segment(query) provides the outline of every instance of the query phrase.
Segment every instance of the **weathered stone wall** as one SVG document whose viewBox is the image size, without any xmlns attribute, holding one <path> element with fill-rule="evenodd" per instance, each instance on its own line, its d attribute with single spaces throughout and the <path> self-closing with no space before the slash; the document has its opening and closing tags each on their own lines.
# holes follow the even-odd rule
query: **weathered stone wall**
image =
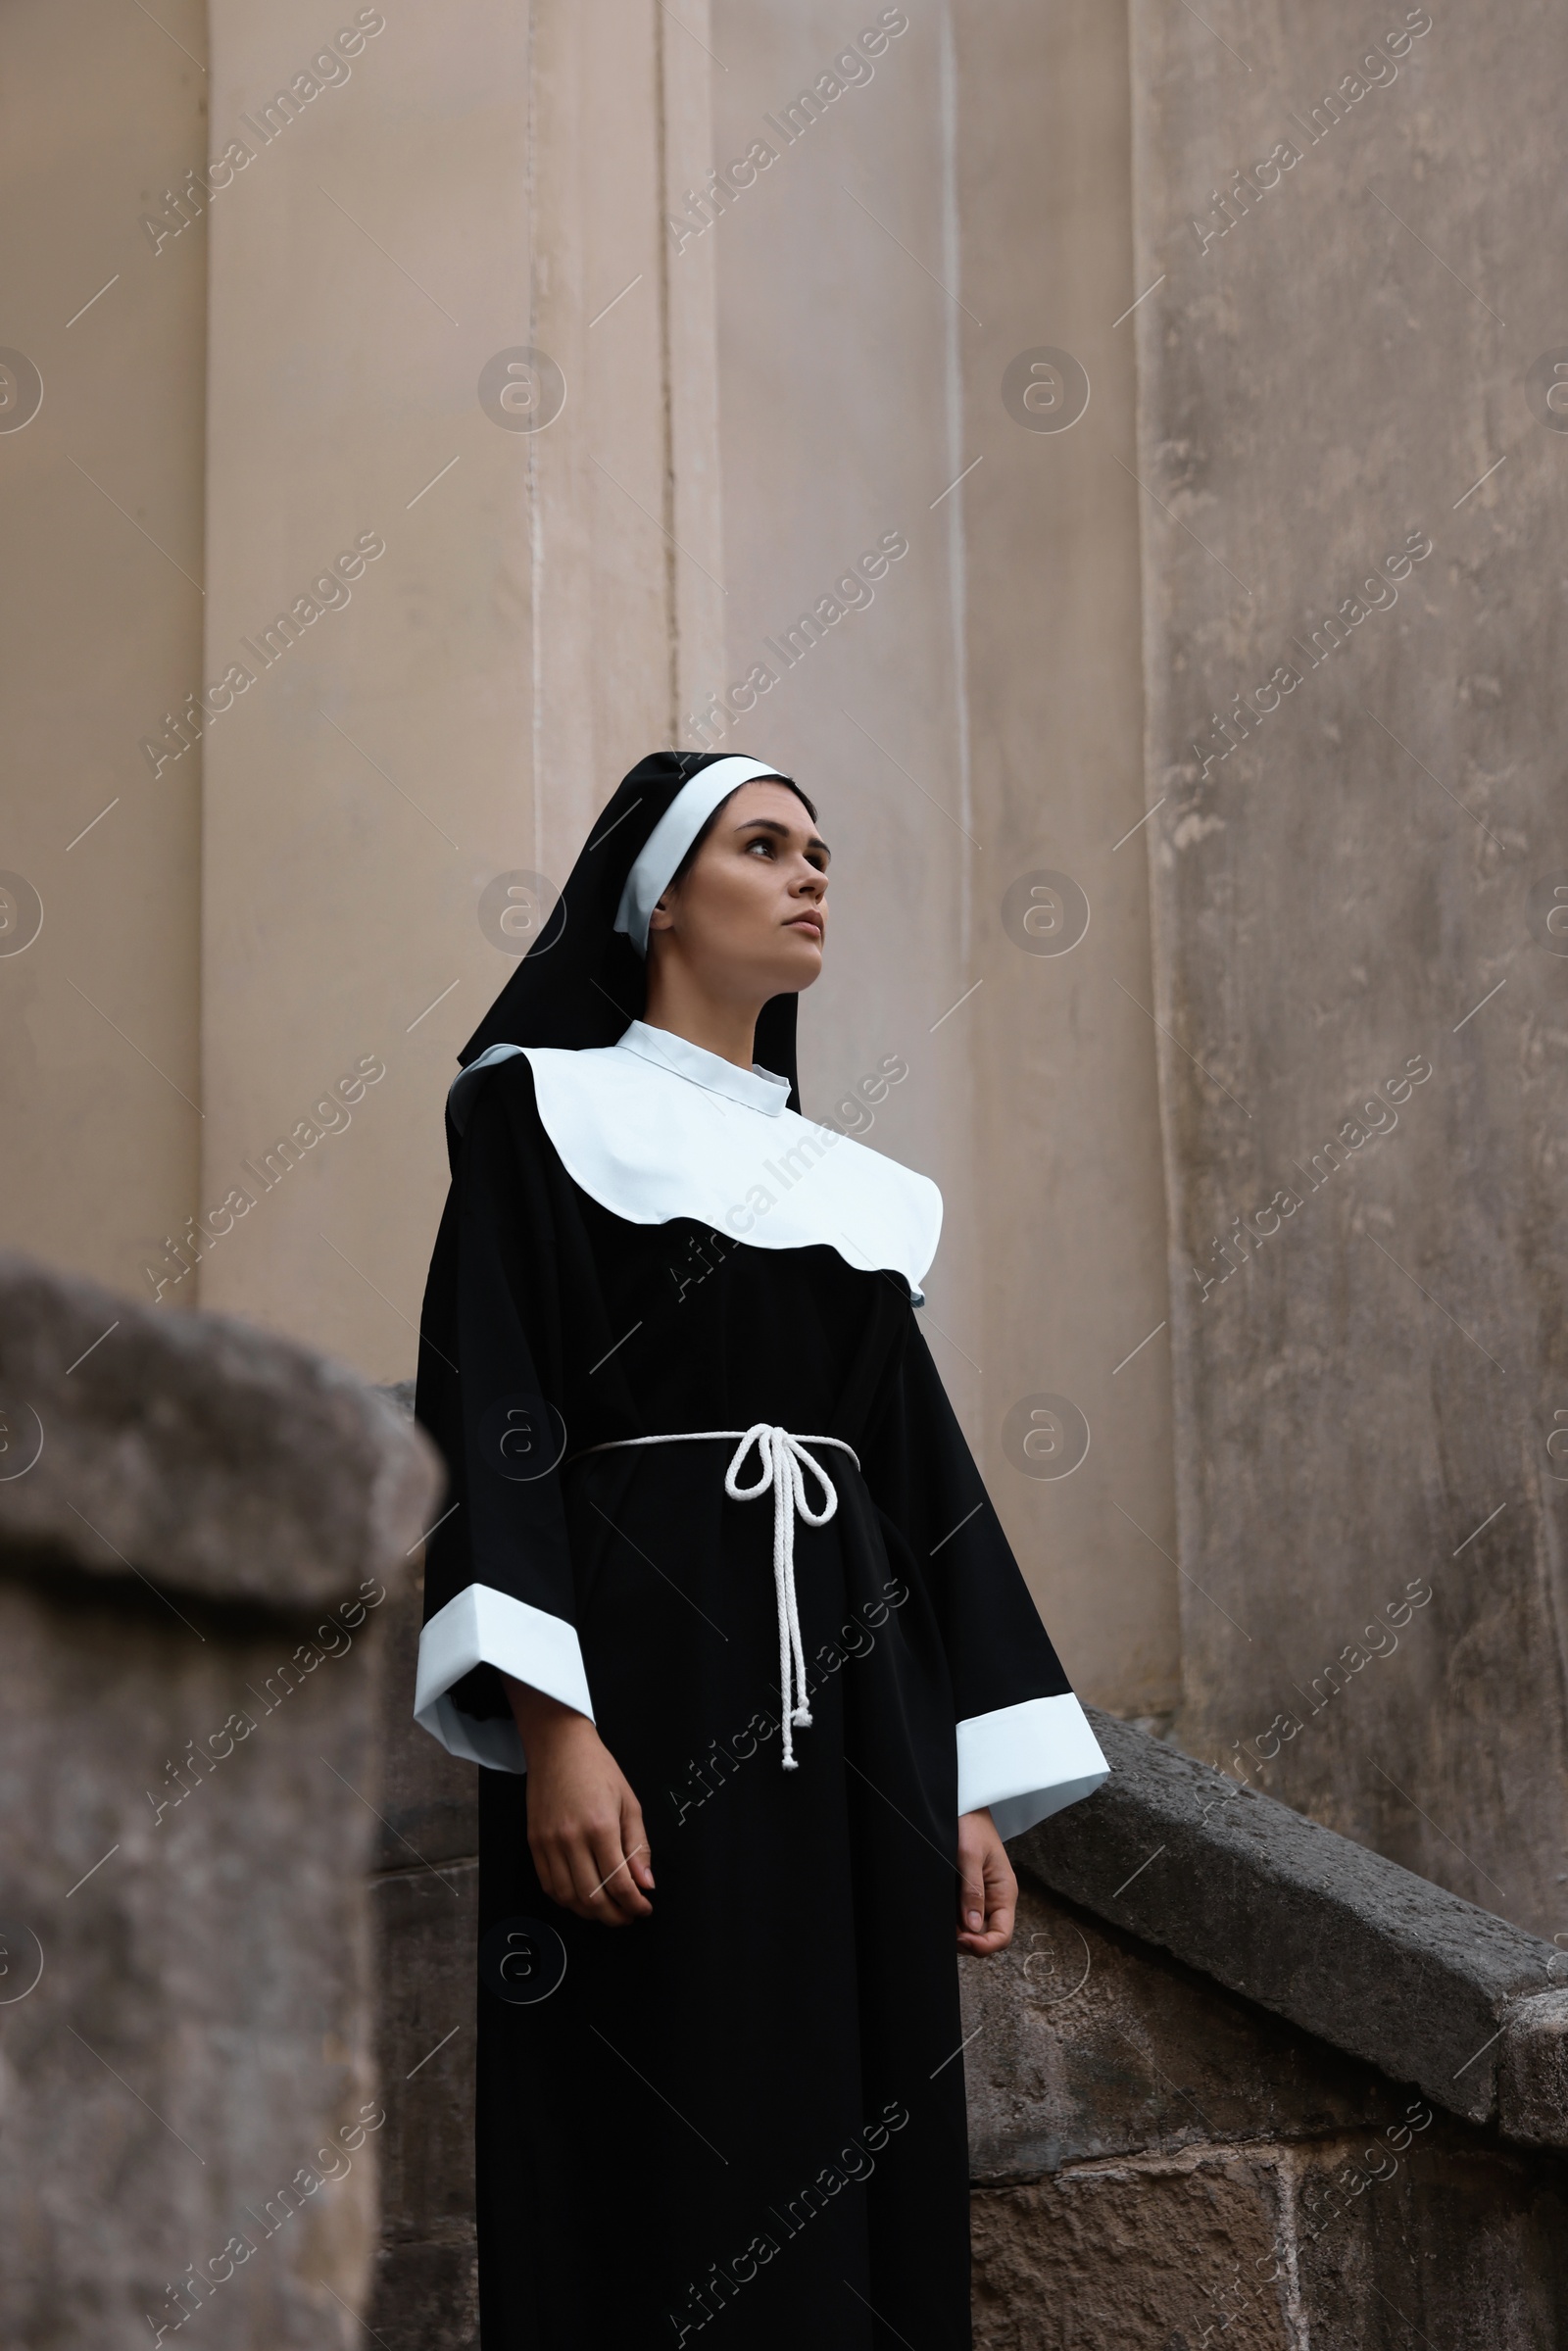
<svg viewBox="0 0 1568 2351">
<path fill-rule="evenodd" d="M 968 2053 L 977 2168 L 973 2217 L 977 2351 L 1037 2351 L 1037 2345 L 1115 2344 L 1117 2351 L 1192 2351 L 1221 2342 L 1253 2351 L 1406 2351 L 1413 2342 L 1487 2344 L 1489 2351 L 1556 2351 L 1568 2317 L 1568 2166 L 1448 2120 L 1414 2089 L 1332 2052 L 1033 1886 L 1025 1890 L 1019 1942 L 983 1985 L 986 2031 Z"/>
<path fill-rule="evenodd" d="M 996 1963 L 963 1962 L 974 2211 L 976 2341 L 982 2351 L 1113 2342 L 1119 2351 L 1189 2351 L 1221 2341 L 1252 2351 L 1407 2351 L 1411 2341 L 1484 2343 L 1496 2351 L 1555 2351 L 1568 2326 L 1568 2124 L 1561 1955 L 1548 1945 L 1122 1725 L 1096 1717 L 1113 1776 L 1098 1795 L 1013 1844 L 1024 1891 L 1015 1945 Z"/>
<path fill-rule="evenodd" d="M 343 2351 L 356 2342 L 376 2221 L 376 2163 L 387 2121 L 370 2055 L 367 1868 L 377 1817 L 378 1641 L 436 1486 L 430 1450 L 346 1370 L 216 1318 L 162 1316 L 9 1257 L 0 1261 L 0 2341 L 23 2351 L 120 2351 L 174 2338 L 218 2351 Z"/>
<path fill-rule="evenodd" d="M 1291 1803 L 1548 1935 L 1568 1923 L 1558 1875 L 1565 1829 L 1564 1470 L 1559 1413 L 1568 1403 L 1561 1240 L 1565 940 L 1546 926 L 1565 855 L 1560 801 L 1560 540 L 1568 442 L 1546 403 L 1563 327 L 1558 255 L 1568 193 L 1552 165 L 1568 85 L 1564 19 L 1551 7 L 1366 11 L 1348 0 L 1200 11 L 1133 2 L 1148 782 L 1166 1153 L 1187 1740 L 1200 1754 L 1242 1752 Z M 1387 1613 L 1420 1578 L 1434 1596 L 1395 1641 Z"/>
<path fill-rule="evenodd" d="M 477 1921 L 477 1768 L 451 1757 L 413 1721 L 416 1662 L 422 1608 L 421 1579 L 413 1579 L 388 1614 L 389 1668 L 382 1689 L 383 1793 L 371 1886 L 378 2081 L 388 2119 L 381 2142 L 381 2242 L 368 2322 L 390 2351 L 476 2351 L 478 2338 L 472 2139 Z M 387 1392 L 412 1412 L 413 1382 Z"/>
</svg>

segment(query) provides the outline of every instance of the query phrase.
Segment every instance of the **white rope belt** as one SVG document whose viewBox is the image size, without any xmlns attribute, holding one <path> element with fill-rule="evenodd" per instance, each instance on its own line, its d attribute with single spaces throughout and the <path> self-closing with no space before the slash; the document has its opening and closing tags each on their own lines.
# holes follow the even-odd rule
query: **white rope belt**
<svg viewBox="0 0 1568 2351">
<path fill-rule="evenodd" d="M 796 1514 L 811 1527 L 825 1526 L 839 1507 L 837 1491 L 825 1470 L 807 1448 L 808 1445 L 833 1446 L 848 1453 L 858 1469 L 858 1457 L 845 1442 L 821 1435 L 801 1439 L 782 1427 L 759 1422 L 745 1431 L 680 1432 L 610 1442 L 583 1449 L 588 1452 L 677 1443 L 739 1440 L 725 1475 L 725 1493 L 738 1501 L 757 1498 L 770 1490 L 773 1497 L 773 1564 L 777 1603 L 782 1709 L 782 1763 L 785 1770 L 796 1770 L 791 1727 L 810 1728 L 811 1718 L 806 1697 L 806 1675 L 794 1573 L 794 1538 Z M 760 1473 L 755 1483 L 743 1487 L 737 1480 L 754 1445 L 759 1449 Z M 813 1512 L 806 1496 L 805 1475 L 808 1469 L 817 1481 L 824 1498 L 821 1510 Z"/>
</svg>

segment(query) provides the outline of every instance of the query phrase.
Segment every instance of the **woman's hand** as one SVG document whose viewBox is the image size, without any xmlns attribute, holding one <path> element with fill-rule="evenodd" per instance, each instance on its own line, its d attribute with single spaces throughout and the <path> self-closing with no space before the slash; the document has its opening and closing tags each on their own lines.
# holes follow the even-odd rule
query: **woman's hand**
<svg viewBox="0 0 1568 2351">
<path fill-rule="evenodd" d="M 526 1685 L 503 1677 L 527 1758 L 526 1804 L 528 1842 L 543 1889 L 551 1899 L 579 1918 L 616 1927 L 653 1913 L 647 1896 L 655 1885 L 639 1802 L 588 1717 Z"/>
<path fill-rule="evenodd" d="M 983 1808 L 960 1816 L 958 1824 L 957 1873 L 958 1877 L 958 1948 L 977 1956 L 990 1956 L 1006 1947 L 1012 1939 L 1017 1892 L 1017 1883 L 989 1810 Z"/>
</svg>

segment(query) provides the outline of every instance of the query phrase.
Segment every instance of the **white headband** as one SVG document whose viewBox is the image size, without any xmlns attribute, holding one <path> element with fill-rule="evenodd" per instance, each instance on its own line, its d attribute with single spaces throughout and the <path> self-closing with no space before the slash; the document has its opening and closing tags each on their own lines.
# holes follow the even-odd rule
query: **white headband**
<svg viewBox="0 0 1568 2351">
<path fill-rule="evenodd" d="M 640 954 L 646 956 L 652 911 L 710 816 L 729 794 L 748 781 L 766 778 L 788 781 L 764 761 L 729 756 L 711 762 L 685 783 L 653 830 L 631 869 L 616 911 L 612 930 L 626 935 Z"/>
</svg>

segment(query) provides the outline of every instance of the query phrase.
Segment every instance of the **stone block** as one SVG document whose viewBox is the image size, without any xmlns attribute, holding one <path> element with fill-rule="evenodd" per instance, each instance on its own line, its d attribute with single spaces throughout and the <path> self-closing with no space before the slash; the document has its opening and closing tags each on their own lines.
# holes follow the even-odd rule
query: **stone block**
<svg viewBox="0 0 1568 2351">
<path fill-rule="evenodd" d="M 975 2351 L 1076 2351 L 1079 2346 L 1114 2346 L 1116 2351 L 1193 2351 L 1224 2341 L 1228 2351 L 1296 2351 L 1300 2340 L 1289 2321 L 1290 2275 L 1279 2254 L 1287 2189 L 1280 2165 L 1266 2154 L 1216 2148 L 1162 2162 L 1080 2166 L 1038 2184 L 978 2192 L 972 2202 Z"/>
<path fill-rule="evenodd" d="M 167 2339 L 185 2317 L 207 2351 L 320 2351 L 353 2343 L 375 2225 L 375 2166 L 385 2116 L 370 2061 L 364 1879 L 371 1848 L 376 1699 L 364 1642 L 297 1676 L 304 1627 L 185 1598 L 181 1620 L 134 1580 L 67 1572 L 0 1582 L 0 1806 L 6 1860 L 4 1990 L 0 1992 L 0 2342 L 54 2351 L 128 2351 Z"/>
<path fill-rule="evenodd" d="M 388 2121 L 382 2148 L 382 2221 L 387 2240 L 430 2238 L 463 2224 L 471 2229 L 473 2203 L 473 2084 L 476 1981 L 477 1862 L 469 1860 L 428 1871 L 393 1874 L 376 1880 L 371 1895 L 377 1999 L 376 2053 Z"/>
<path fill-rule="evenodd" d="M 152 1573 L 160 1587 L 308 1611 L 345 1597 L 365 1574 L 407 1574 L 408 1545 L 423 1529 L 443 1473 L 432 1445 L 347 1367 L 232 1318 L 143 1308 L 91 1282 L 0 1252 L 0 1427 L 9 1472 L 0 1483 L 0 1536 L 18 1556 L 29 1549 L 69 1558 L 95 1574 Z"/>
<path fill-rule="evenodd" d="M 376 2042 L 380 2088 L 389 2116 L 382 2143 L 382 2238 L 368 2323 L 394 2351 L 477 2351 L 477 2280 L 474 2237 L 473 2099 L 477 1863 L 468 1860 L 379 1878 L 371 1893 L 375 1938 Z"/>
<path fill-rule="evenodd" d="M 479 2351 L 479 2318 L 477 2265 L 471 2230 L 451 2240 L 383 2244 L 377 2255 L 368 2325 L 386 2351 Z"/>
<path fill-rule="evenodd" d="M 1486 2345 L 1488 2351 L 1557 2351 L 1568 2331 L 1568 2174 L 1560 2157 L 1542 2159 L 1497 2146 L 1440 2119 L 1408 2140 L 1392 2145 L 1387 2134 L 1334 2142 L 1302 2154 L 1295 2182 L 1298 2284 L 1311 2343 L 1365 2346 L 1367 2351 L 1408 2351 L 1411 2345 Z"/>
<path fill-rule="evenodd" d="M 1502 2038 L 1499 2071 L 1499 2126 L 1510 2138 L 1527 2144 L 1568 2148 L 1568 1989 L 1545 1992 L 1519 2003 L 1509 2013 Z"/>
<path fill-rule="evenodd" d="M 477 1893 L 477 1766 L 457 1761 L 412 1721 L 423 1581 L 416 1575 L 387 1608 L 388 1664 L 383 1687 L 381 1740 L 383 1794 L 372 1907 L 377 2060 L 389 2118 L 383 2141 L 381 2235 L 368 2322 L 390 2351 L 478 2351 L 478 2315 L 474 2209 L 473 2090 Z M 380 1392 L 405 1415 L 413 1414 L 413 1381 Z"/>
</svg>

